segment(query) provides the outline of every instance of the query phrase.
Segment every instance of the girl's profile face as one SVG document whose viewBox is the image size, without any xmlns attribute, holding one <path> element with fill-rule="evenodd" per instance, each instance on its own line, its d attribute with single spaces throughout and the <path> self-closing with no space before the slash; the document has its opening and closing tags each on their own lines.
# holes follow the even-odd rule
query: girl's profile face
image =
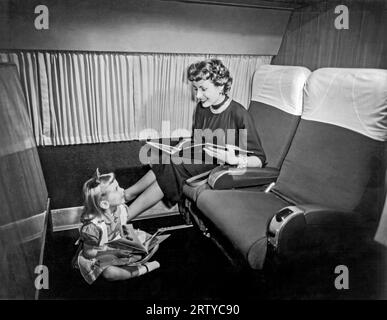
<svg viewBox="0 0 387 320">
<path fill-rule="evenodd" d="M 114 207 L 125 203 L 124 193 L 124 189 L 120 187 L 116 179 L 106 188 L 105 195 L 106 193 L 105 197 L 111 207 Z"/>
<path fill-rule="evenodd" d="M 223 86 L 215 86 L 211 80 L 207 78 L 207 80 L 192 81 L 193 88 L 195 92 L 195 96 L 199 103 L 201 101 L 202 106 L 206 108 L 220 103 L 224 100 L 223 90 Z"/>
</svg>

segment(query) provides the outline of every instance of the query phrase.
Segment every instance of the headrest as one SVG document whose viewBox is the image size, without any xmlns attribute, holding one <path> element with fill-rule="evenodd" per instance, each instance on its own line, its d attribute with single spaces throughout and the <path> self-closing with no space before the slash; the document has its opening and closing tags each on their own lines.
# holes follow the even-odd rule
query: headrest
<svg viewBox="0 0 387 320">
<path fill-rule="evenodd" d="M 377 69 L 345 68 L 323 68 L 314 71 L 308 79 L 304 92 L 304 111 L 302 118 L 308 120 L 312 120 L 332 124 L 357 132 L 376 140 L 383 141 L 387 141 L 387 70 Z"/>
<path fill-rule="evenodd" d="M 303 90 L 306 80 L 311 72 L 310 70 L 304 67 L 293 66 L 263 65 L 258 68 L 254 74 L 251 100 L 268 104 L 293 115 L 301 115 L 303 108 Z"/>
</svg>

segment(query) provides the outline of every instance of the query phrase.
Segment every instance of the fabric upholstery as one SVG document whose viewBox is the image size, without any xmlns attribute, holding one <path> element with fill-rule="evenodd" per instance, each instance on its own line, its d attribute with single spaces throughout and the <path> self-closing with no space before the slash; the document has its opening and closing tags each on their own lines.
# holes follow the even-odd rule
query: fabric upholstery
<svg viewBox="0 0 387 320">
<path fill-rule="evenodd" d="M 317 70 L 311 74 L 306 83 L 304 94 L 304 110 L 302 118 L 308 120 L 313 120 L 331 124 L 357 132 L 378 141 L 387 141 L 387 70 L 375 69 L 323 68 Z"/>
<path fill-rule="evenodd" d="M 288 150 L 299 122 L 300 118 L 299 116 L 289 114 L 281 110 L 260 102 L 252 101 L 249 110 L 254 122 L 264 150 L 267 158 L 267 166 L 276 168 L 280 168 Z"/>
<path fill-rule="evenodd" d="M 271 193 L 256 192 L 236 190 L 206 190 L 199 194 L 197 205 L 199 209 L 207 218 L 211 220 L 218 230 L 228 238 L 237 251 L 239 251 L 246 259 L 251 267 L 255 269 L 261 269 L 263 265 L 266 252 L 266 237 L 267 225 L 276 212 L 288 204 Z"/>
<path fill-rule="evenodd" d="M 303 89 L 306 81 L 311 72 L 310 70 L 304 67 L 294 66 L 265 65 L 258 68 L 254 75 L 253 82 L 252 97 L 252 101 L 261 102 L 275 107 L 290 114 L 300 116 L 302 112 L 303 100 Z"/>
<path fill-rule="evenodd" d="M 385 184 L 383 175 L 385 164 L 383 160 L 383 143 L 368 138 L 355 132 L 332 125 L 313 121 L 301 120 L 292 144 L 281 170 L 274 189 L 297 203 L 310 203 L 322 205 L 344 210 L 357 210 L 364 201 L 367 193 L 379 190 Z"/>
</svg>

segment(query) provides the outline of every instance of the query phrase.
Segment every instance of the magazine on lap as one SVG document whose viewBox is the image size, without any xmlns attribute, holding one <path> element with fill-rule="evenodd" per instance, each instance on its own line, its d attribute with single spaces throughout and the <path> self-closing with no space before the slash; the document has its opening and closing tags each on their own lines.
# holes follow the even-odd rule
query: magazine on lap
<svg viewBox="0 0 387 320">
<path fill-rule="evenodd" d="M 107 242 L 107 245 L 111 248 L 128 251 L 134 254 L 139 254 L 146 255 L 152 252 L 154 248 L 170 236 L 171 235 L 160 235 L 161 232 L 156 232 L 153 236 L 141 230 L 135 230 L 131 224 L 128 224 L 123 226 L 125 236 L 111 241 Z"/>
<path fill-rule="evenodd" d="M 190 149 L 198 147 L 208 147 L 217 148 L 223 150 L 227 150 L 227 147 L 221 145 L 217 145 L 212 143 L 207 142 L 205 143 L 195 143 L 190 139 L 183 139 L 183 140 L 176 145 L 177 146 L 172 146 L 165 144 L 149 141 L 145 142 L 152 147 L 160 150 L 171 155 L 174 155 L 178 153 L 187 149 Z M 248 153 L 252 153 L 251 151 L 245 150 L 240 148 L 236 146 L 233 146 L 233 149 L 238 151 L 241 152 Z"/>
</svg>

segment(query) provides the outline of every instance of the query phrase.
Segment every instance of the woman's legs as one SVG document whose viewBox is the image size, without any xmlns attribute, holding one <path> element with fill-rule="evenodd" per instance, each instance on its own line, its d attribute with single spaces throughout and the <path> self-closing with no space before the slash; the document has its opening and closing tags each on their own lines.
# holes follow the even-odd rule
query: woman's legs
<svg viewBox="0 0 387 320">
<path fill-rule="evenodd" d="M 129 206 L 128 219 L 130 221 L 146 210 L 150 208 L 165 197 L 172 203 L 176 202 L 180 196 L 183 184 L 185 179 L 214 168 L 217 165 L 209 164 L 200 165 L 190 164 L 183 164 L 175 165 L 173 163 L 166 165 L 154 165 L 150 171 L 135 184 L 129 188 L 125 190 L 125 198 L 127 202 L 137 197 Z"/>
<path fill-rule="evenodd" d="M 128 221 L 133 219 L 145 211 L 153 206 L 158 202 L 164 198 L 164 194 L 160 187 L 156 180 L 148 186 L 135 200 L 136 201 L 132 202 L 128 208 Z"/>
<path fill-rule="evenodd" d="M 125 200 L 128 201 L 135 199 L 128 207 L 128 221 L 133 219 L 145 211 L 153 206 L 158 202 L 164 198 L 164 194 L 157 182 L 156 177 L 153 170 L 149 170 L 137 183 L 130 187 L 125 190 Z"/>
<path fill-rule="evenodd" d="M 132 200 L 146 189 L 153 183 L 156 181 L 156 177 L 153 171 L 149 170 L 140 180 L 130 187 L 125 190 L 125 199 L 127 202 Z"/>
</svg>

